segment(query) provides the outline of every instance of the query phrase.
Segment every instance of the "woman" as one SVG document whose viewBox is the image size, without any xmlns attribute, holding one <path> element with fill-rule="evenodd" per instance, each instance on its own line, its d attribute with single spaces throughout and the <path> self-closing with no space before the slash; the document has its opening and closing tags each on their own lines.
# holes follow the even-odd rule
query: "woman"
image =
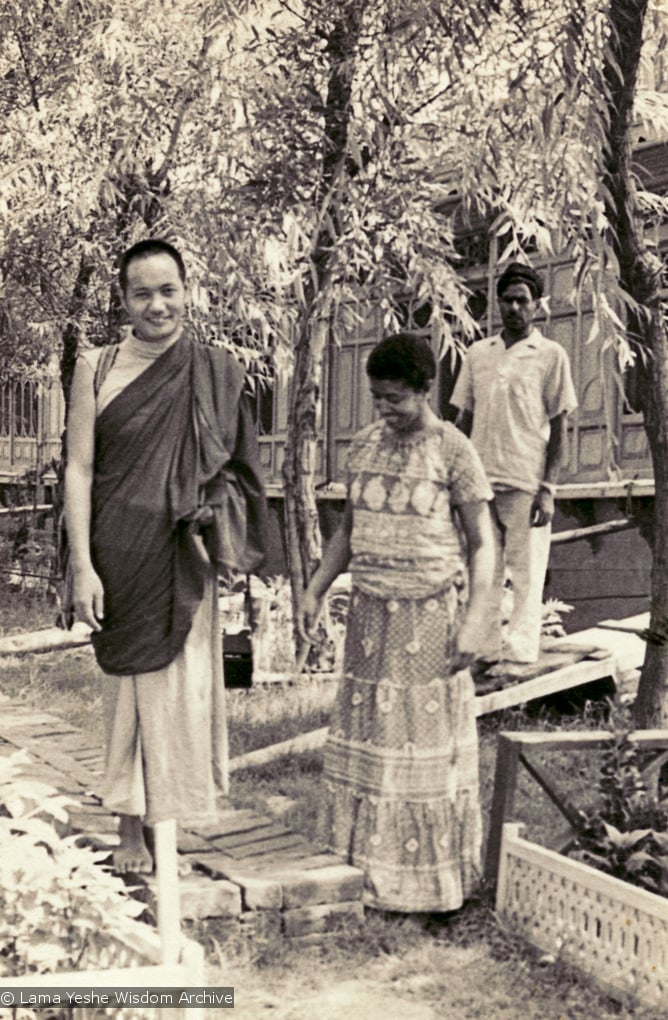
<svg viewBox="0 0 668 1020">
<path fill-rule="evenodd" d="M 427 341 L 410 334 L 396 334 L 375 346 L 367 362 L 371 393 L 380 419 L 355 435 L 348 457 L 348 496 L 343 519 L 305 593 L 300 610 L 300 627 L 305 638 L 312 633 L 325 593 L 335 577 L 350 565 L 353 583 L 346 641 L 344 674 L 335 705 L 325 756 L 326 805 L 324 823 L 330 849 L 365 871 L 365 903 L 387 911 L 441 913 L 459 908 L 478 876 L 481 832 L 474 691 L 468 665 L 473 661 L 483 630 L 482 612 L 494 569 L 488 501 L 493 495 L 472 445 L 455 427 L 438 419 L 429 406 L 429 391 L 435 375 L 435 361 Z M 464 551 L 453 509 L 464 532 Z"/>
</svg>

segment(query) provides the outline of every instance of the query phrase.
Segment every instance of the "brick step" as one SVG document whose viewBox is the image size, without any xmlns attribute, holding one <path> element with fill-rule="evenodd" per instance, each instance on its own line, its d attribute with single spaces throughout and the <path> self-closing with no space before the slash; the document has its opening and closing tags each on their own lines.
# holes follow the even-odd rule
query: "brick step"
<svg viewBox="0 0 668 1020">
<path fill-rule="evenodd" d="M 229 799 L 222 800 L 215 820 L 185 828 L 178 836 L 178 852 L 194 871 L 178 880 L 183 919 L 221 918 L 225 924 L 240 925 L 248 932 L 280 931 L 288 937 L 309 937 L 362 915 L 362 874 L 291 830 L 283 821 L 248 808 L 235 808 Z M 88 736 L 47 713 L 33 711 L 20 703 L 3 700 L 0 716 L 0 755 L 23 746 L 33 758 L 26 768 L 26 774 L 67 794 L 74 801 L 68 809 L 67 832 L 80 835 L 86 844 L 111 853 L 118 842 L 118 820 L 103 807 L 95 790 L 104 761 L 100 747 L 92 745 Z M 127 878 L 151 913 L 156 911 L 154 877 L 133 875 Z"/>
</svg>

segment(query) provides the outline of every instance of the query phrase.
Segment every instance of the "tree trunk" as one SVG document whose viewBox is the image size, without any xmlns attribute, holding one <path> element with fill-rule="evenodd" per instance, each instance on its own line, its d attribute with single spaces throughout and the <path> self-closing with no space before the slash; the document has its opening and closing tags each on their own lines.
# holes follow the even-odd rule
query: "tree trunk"
<svg viewBox="0 0 668 1020">
<path fill-rule="evenodd" d="M 609 14 L 612 31 L 605 74 L 610 97 L 610 118 L 607 132 L 608 152 L 604 179 L 609 193 L 607 213 L 612 227 L 612 242 L 620 267 L 620 284 L 644 311 L 628 320 L 637 342 L 649 354 L 642 408 L 654 471 L 655 487 L 655 509 L 650 619 L 649 631 L 662 635 L 667 632 L 668 606 L 668 338 L 661 308 L 661 264 L 646 245 L 631 165 L 633 108 L 648 0 L 611 0 Z M 648 643 L 634 709 L 635 722 L 640 727 L 668 726 L 668 647 L 660 643 Z"/>
<path fill-rule="evenodd" d="M 80 320 L 84 311 L 91 279 L 94 272 L 94 265 L 88 256 L 82 254 L 69 305 L 67 318 L 63 334 L 63 343 L 60 362 L 60 376 L 65 405 L 65 425 L 61 438 L 61 457 L 55 466 L 57 481 L 53 491 L 53 542 L 54 552 L 51 571 L 52 582 L 61 602 L 57 620 L 61 626 L 69 626 L 72 622 L 69 616 L 69 607 L 65 605 L 66 601 L 64 579 L 66 556 L 66 537 L 64 527 L 64 475 L 67 453 L 67 416 L 70 400 L 70 394 L 75 365 L 79 350 Z"/>
<path fill-rule="evenodd" d="M 94 265 L 88 256 L 82 254 L 69 305 L 67 319 L 63 335 L 63 345 L 60 363 L 60 375 L 66 411 L 69 407 L 69 401 L 74 369 L 79 349 L 80 325 L 80 319 L 85 309 L 89 285 L 94 272 Z"/>
<path fill-rule="evenodd" d="M 654 534 L 651 581 L 650 631 L 665 639 L 668 635 L 668 345 L 661 310 L 656 308 L 648 325 L 651 355 L 649 378 L 648 406 L 644 410 L 645 427 L 649 442 L 655 481 L 654 512 Z M 638 728 L 660 728 L 668 726 L 668 643 L 648 643 L 634 706 L 634 719 Z"/>
<path fill-rule="evenodd" d="M 289 432 L 283 467 L 286 535 L 293 599 L 295 603 L 318 564 L 321 552 L 321 538 L 315 492 L 315 482 L 317 463 L 317 436 L 316 423 L 320 400 L 323 366 L 323 356 L 328 334 L 327 322 L 318 321 L 314 323 L 307 321 L 304 326 L 295 351 L 295 369 L 290 383 Z"/>
<path fill-rule="evenodd" d="M 361 26 L 364 4 L 356 0 L 341 5 L 339 19 L 328 36 L 329 78 L 322 143 L 322 173 L 321 184 L 313 206 L 317 211 L 328 198 L 328 217 L 324 217 L 312 256 L 314 273 L 307 287 L 305 313 L 294 355 L 294 368 L 291 382 L 286 447 L 283 467 L 284 507 L 287 557 L 294 609 L 321 556 L 321 537 L 315 493 L 317 446 L 316 424 L 321 404 L 321 389 L 324 356 L 329 336 L 329 322 L 316 309 L 318 296 L 327 285 L 331 252 L 337 236 L 338 224 L 336 186 L 337 180 L 347 173 L 348 130 L 351 111 L 354 56 Z"/>
</svg>

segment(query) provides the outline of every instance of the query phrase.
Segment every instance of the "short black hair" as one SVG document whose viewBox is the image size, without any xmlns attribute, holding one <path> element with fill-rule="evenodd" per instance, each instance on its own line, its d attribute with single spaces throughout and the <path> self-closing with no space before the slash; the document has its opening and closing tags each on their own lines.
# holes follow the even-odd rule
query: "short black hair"
<svg viewBox="0 0 668 1020">
<path fill-rule="evenodd" d="M 369 377 L 380 380 L 402 381 L 417 392 L 424 392 L 436 375 L 436 362 L 428 341 L 420 335 L 407 332 L 402 332 L 388 336 L 377 344 L 370 353 L 366 366 L 366 370 Z"/>
<path fill-rule="evenodd" d="M 502 274 L 498 279 L 496 287 L 497 297 L 501 297 L 504 291 L 510 286 L 514 284 L 524 284 L 529 287 L 534 300 L 541 299 L 543 292 L 543 281 L 540 275 L 529 265 L 517 262 L 513 262 L 508 265 Z"/>
<path fill-rule="evenodd" d="M 186 271 L 182 256 L 174 246 L 162 238 L 147 238 L 134 244 L 121 255 L 119 261 L 119 282 L 121 290 L 124 294 L 127 286 L 128 269 L 131 262 L 137 259 L 145 258 L 155 254 L 166 254 L 172 258 L 177 266 L 181 281 L 185 286 L 186 278 Z"/>
</svg>

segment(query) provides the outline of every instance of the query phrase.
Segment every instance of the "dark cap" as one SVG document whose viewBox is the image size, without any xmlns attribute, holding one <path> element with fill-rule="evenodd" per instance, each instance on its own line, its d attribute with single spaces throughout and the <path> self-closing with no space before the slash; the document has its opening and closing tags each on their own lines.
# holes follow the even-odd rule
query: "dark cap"
<svg viewBox="0 0 668 1020">
<path fill-rule="evenodd" d="M 508 265 L 498 280 L 496 287 L 497 296 L 501 297 L 504 291 L 510 286 L 514 284 L 524 284 L 529 287 L 534 299 L 537 300 L 543 295 L 543 282 L 541 276 L 530 266 L 517 262 L 513 262 Z"/>
</svg>

